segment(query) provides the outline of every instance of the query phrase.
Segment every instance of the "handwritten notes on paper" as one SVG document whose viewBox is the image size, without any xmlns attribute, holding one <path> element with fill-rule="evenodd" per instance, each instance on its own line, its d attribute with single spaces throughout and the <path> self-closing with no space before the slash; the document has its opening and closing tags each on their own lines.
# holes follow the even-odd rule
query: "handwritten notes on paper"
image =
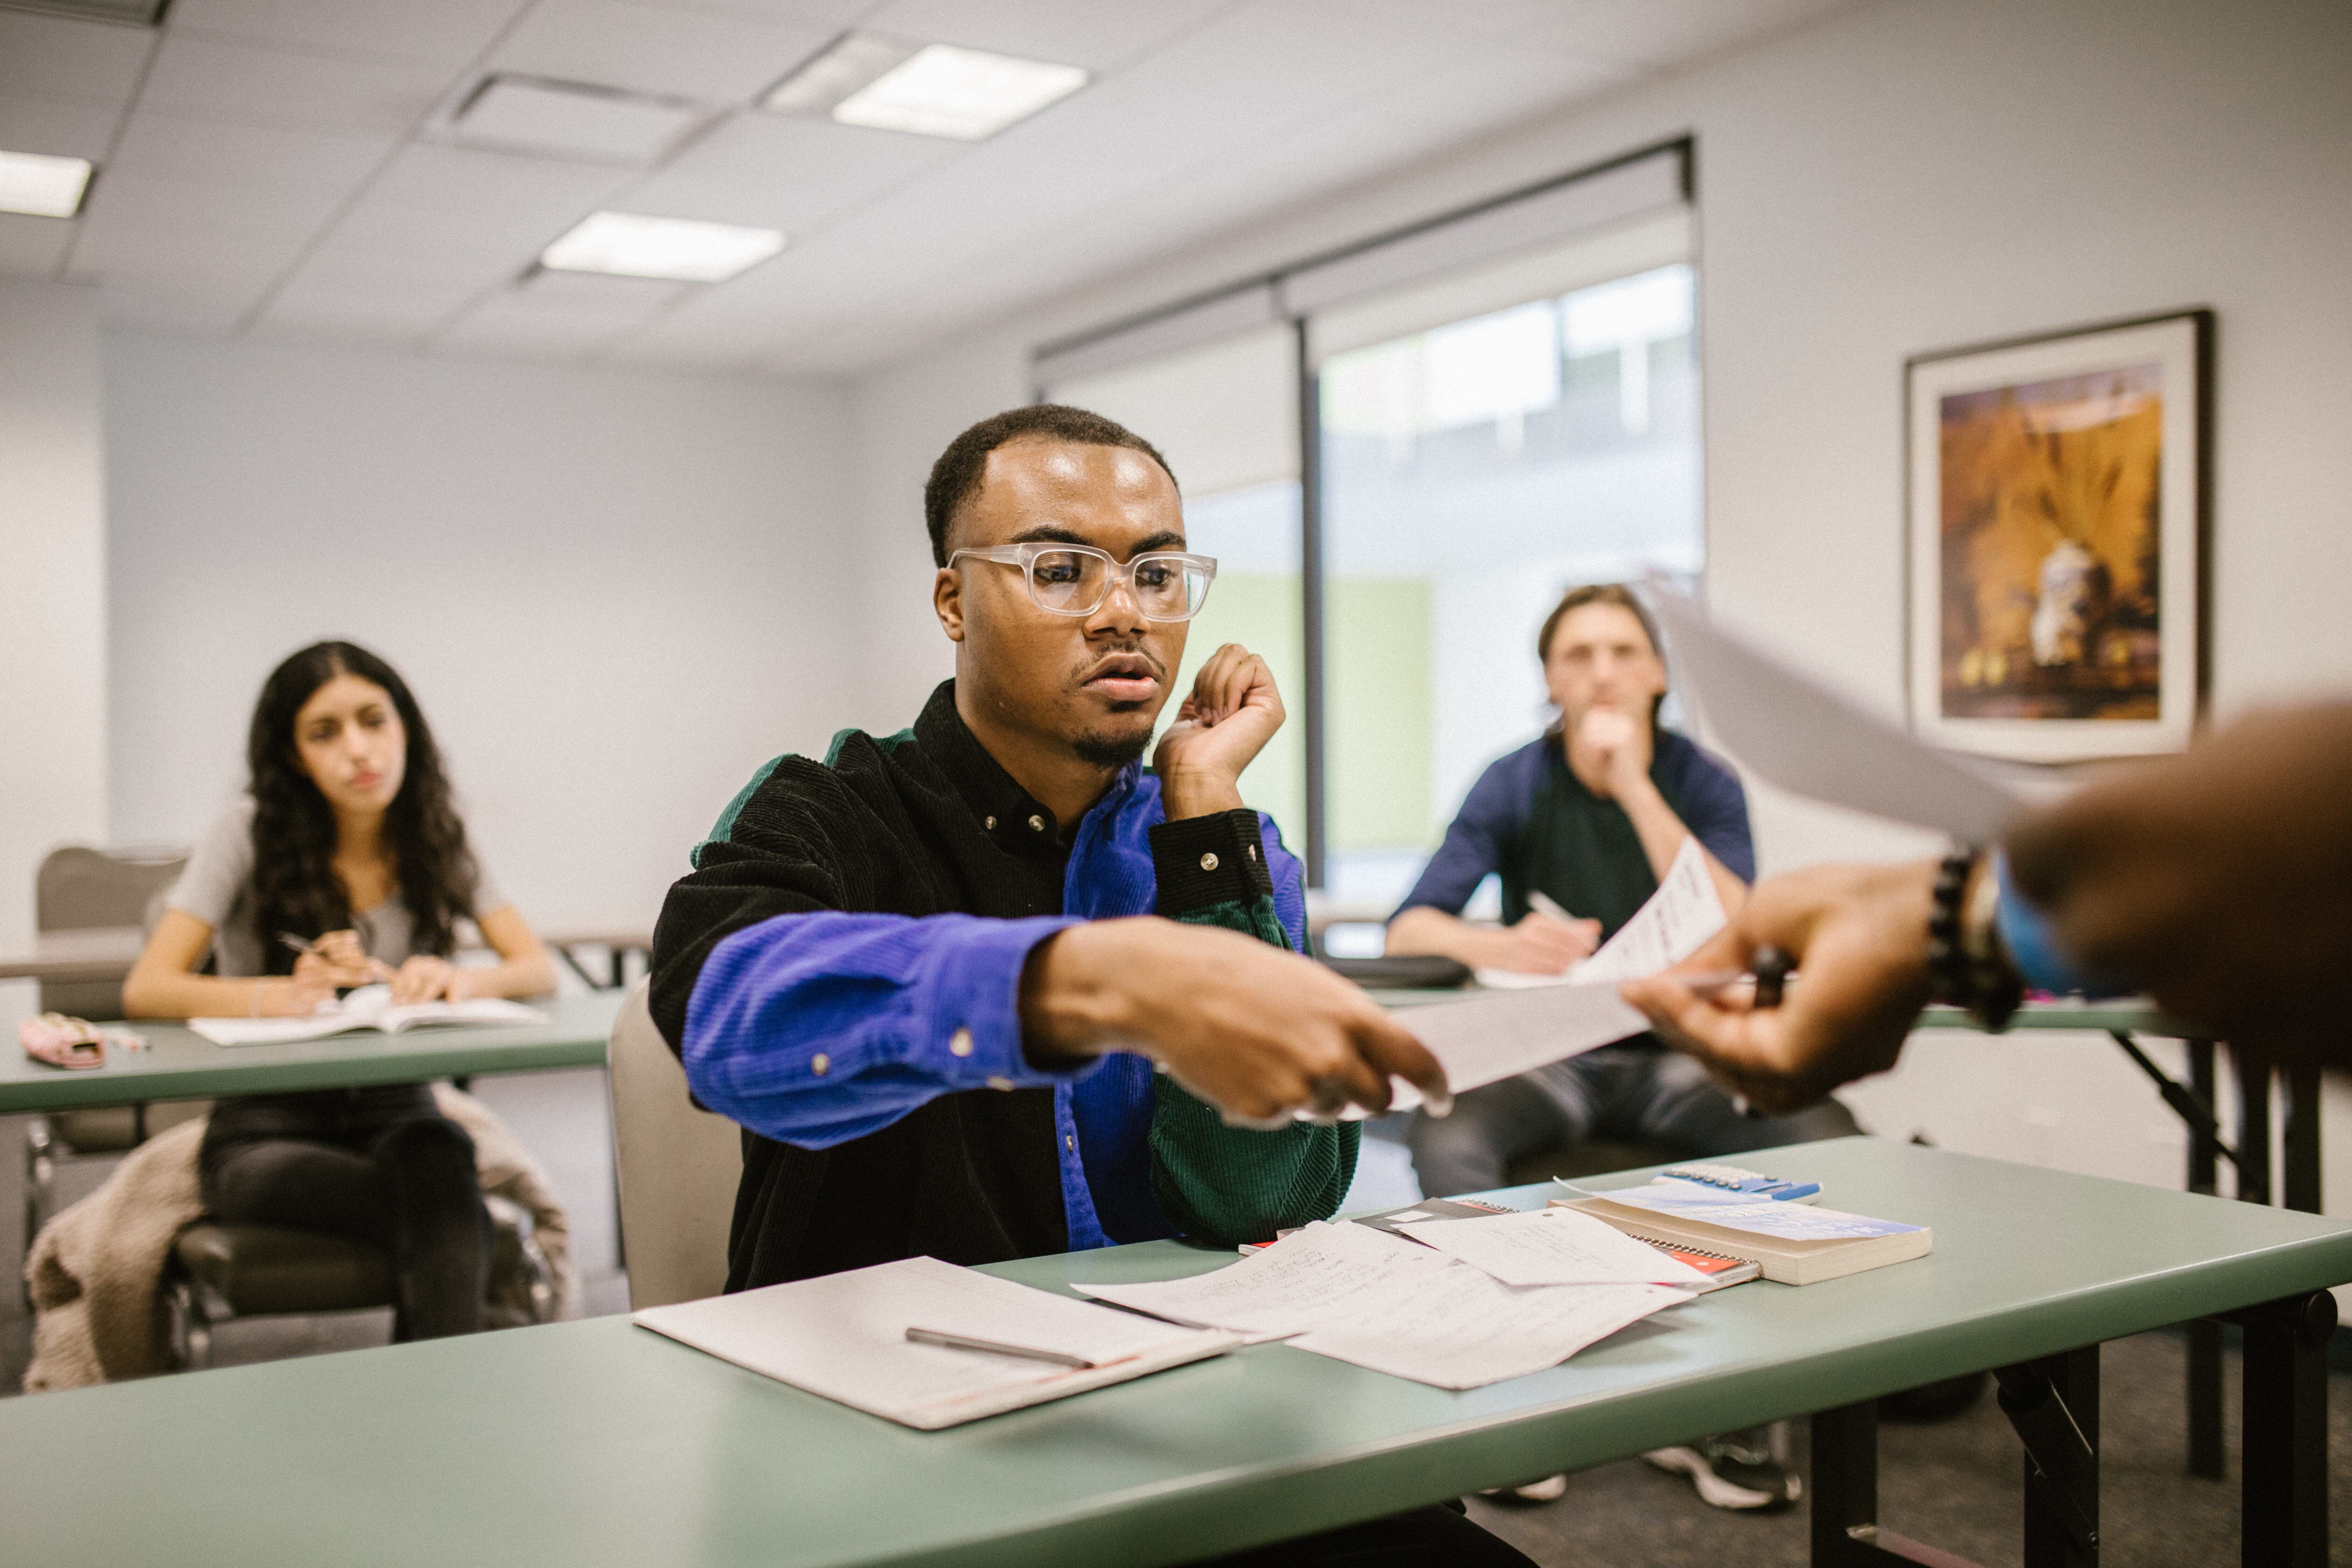
<svg viewBox="0 0 2352 1568">
<path fill-rule="evenodd" d="M 1648 1284 L 1519 1288 L 1415 1241 L 1353 1223 L 1313 1224 L 1235 1265 L 1192 1279 L 1142 1284 L 1076 1286 L 1088 1296 L 1189 1325 L 1224 1329 L 1257 1339 L 1289 1337 L 1294 1347 L 1442 1387 L 1467 1389 L 1549 1367 L 1644 1316 L 1690 1299 L 1686 1292 Z"/>
<path fill-rule="evenodd" d="M 1556 980 L 1543 980 L 1532 987 L 1493 989 L 1455 1001 L 1423 1005 L 1398 1012 L 1395 1018 L 1437 1057 L 1455 1093 L 1490 1083 L 1644 1032 L 1648 1021 L 1618 996 L 1618 983 L 1656 972 L 1688 956 L 1723 927 L 1726 916 L 1697 840 L 1687 837 L 1657 890 L 1601 949 Z M 1418 1105 L 1418 1092 L 1396 1079 L 1396 1109 Z"/>
<path fill-rule="evenodd" d="M 1593 1217 L 1562 1207 L 1472 1219 L 1434 1219 L 1400 1226 L 1410 1238 L 1469 1265 L 1510 1286 L 1641 1284 L 1706 1285 L 1708 1277 L 1654 1247 L 1621 1232 Z"/>
</svg>

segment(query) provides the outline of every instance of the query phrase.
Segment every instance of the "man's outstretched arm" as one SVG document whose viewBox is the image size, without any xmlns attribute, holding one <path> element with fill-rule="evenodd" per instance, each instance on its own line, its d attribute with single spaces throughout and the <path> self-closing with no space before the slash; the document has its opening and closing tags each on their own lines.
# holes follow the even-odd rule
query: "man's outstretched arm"
<svg viewBox="0 0 2352 1568">
<path fill-rule="evenodd" d="M 2341 975 L 2352 968 L 2352 703 L 2254 716 L 2201 742 L 2187 753 L 2086 789 L 2018 826 L 2006 843 L 2017 897 L 2031 908 L 2005 911 L 2004 929 L 2021 913 L 2045 926 L 2064 965 L 2150 993 L 2169 1015 L 2214 1033 L 2352 1067 L 2352 1058 L 2330 1026 Z M 1767 1110 L 1803 1104 L 1843 1082 L 1892 1066 L 1927 994 L 1927 931 L 1936 865 L 1921 862 L 1888 867 L 1816 867 L 1765 881 L 1725 931 L 1675 971 L 1627 984 L 1624 994 L 1668 1037 Z M 1803 977 L 1777 1009 L 1751 1011 L 1738 990 L 1702 997 L 1683 982 L 1692 975 L 1747 967 L 1767 944 L 1797 957 Z"/>
</svg>

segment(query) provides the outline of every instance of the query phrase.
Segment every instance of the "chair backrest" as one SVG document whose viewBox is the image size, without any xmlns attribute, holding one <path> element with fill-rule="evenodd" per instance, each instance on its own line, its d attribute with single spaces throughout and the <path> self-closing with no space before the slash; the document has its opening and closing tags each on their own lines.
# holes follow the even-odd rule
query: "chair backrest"
<svg viewBox="0 0 2352 1568">
<path fill-rule="evenodd" d="M 729 1233 L 741 1168 L 740 1131 L 734 1122 L 693 1105 L 682 1067 L 649 1015 L 646 982 L 642 980 L 630 989 L 615 1022 L 607 1054 L 623 1238 L 632 1308 L 640 1309 L 716 1295 L 725 1288 Z"/>
<path fill-rule="evenodd" d="M 188 858 L 186 851 L 174 849 L 110 849 L 72 845 L 50 852 L 36 873 L 35 930 L 42 933 L 98 928 L 140 928 L 147 925 L 151 909 L 180 877 Z M 95 1019 L 121 1018 L 121 984 L 117 981 L 42 982 L 39 1005 L 43 1008 Z"/>
</svg>

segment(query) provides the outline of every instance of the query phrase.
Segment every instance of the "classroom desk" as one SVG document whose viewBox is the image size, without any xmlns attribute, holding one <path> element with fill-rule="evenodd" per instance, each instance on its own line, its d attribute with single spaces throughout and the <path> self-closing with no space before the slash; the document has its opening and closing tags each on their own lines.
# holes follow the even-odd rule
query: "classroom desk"
<svg viewBox="0 0 2352 1568">
<path fill-rule="evenodd" d="M 2352 1226 L 2324 1218 L 1864 1139 L 1780 1151 L 1770 1167 L 1822 1180 L 1835 1201 L 1935 1226 L 1937 1249 L 1924 1259 L 1799 1289 L 1757 1282 L 1709 1296 L 1635 1326 L 1552 1370 L 1465 1394 L 1429 1388 L 1274 1344 L 938 1434 L 911 1431 L 777 1384 L 611 1317 L 0 1402 L 0 1559 L 12 1563 L 274 1563 L 816 1565 L 1157 1565 L 1316 1530 L 1771 1419 L 1820 1412 L 1814 1516 L 1837 1527 L 1815 1543 L 1820 1565 L 1872 1562 L 1869 1421 L 1876 1395 L 1969 1371 L 2060 1360 L 2086 1425 L 2096 1406 L 2077 1348 L 2199 1315 L 2274 1302 L 2248 1331 L 2250 1562 L 2317 1564 L 2325 1552 L 2325 1353 L 2295 1336 L 2294 1314 L 2333 1308 L 2325 1286 L 2352 1278 Z M 1174 1277 L 1223 1266 L 1232 1255 L 1158 1243 L 1002 1264 L 992 1271 L 1038 1286 Z M 1534 1207 L 1547 1188 L 1507 1194 Z"/>
<path fill-rule="evenodd" d="M 63 1070 L 31 1060 L 12 1047 L 0 1056 L 0 1114 L 62 1110 L 173 1100 L 409 1082 L 500 1072 L 604 1065 L 607 1040 L 623 995 L 615 991 L 532 1003 L 550 1016 L 547 1024 L 425 1028 L 393 1037 L 367 1031 L 286 1045 L 220 1047 L 178 1024 L 142 1021 L 122 1025 L 146 1037 L 148 1048 L 135 1053 L 110 1047 L 104 1068 Z"/>
<path fill-rule="evenodd" d="M 140 927 L 101 927 L 37 935 L 30 948 L 14 952 L 0 952 L 0 981 L 28 979 L 58 982 L 119 982 L 128 976 L 144 945 L 145 933 Z M 642 929 L 597 929 L 544 932 L 541 941 L 586 984 L 599 989 L 621 989 L 625 984 L 625 960 L 630 952 L 651 952 L 651 935 Z M 591 973 L 575 951 L 583 946 L 604 949 L 609 971 L 603 976 Z"/>
</svg>

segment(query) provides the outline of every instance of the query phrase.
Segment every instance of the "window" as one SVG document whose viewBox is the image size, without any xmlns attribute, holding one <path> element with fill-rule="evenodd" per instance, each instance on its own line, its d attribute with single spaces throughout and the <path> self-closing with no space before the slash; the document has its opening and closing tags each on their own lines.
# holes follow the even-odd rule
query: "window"
<svg viewBox="0 0 2352 1568">
<path fill-rule="evenodd" d="M 1325 888 L 1344 904 L 1391 904 L 1405 893 L 1477 774 L 1499 754 L 1537 736 L 1549 716 L 1532 643 L 1544 616 L 1570 586 L 1638 577 L 1651 570 L 1694 578 L 1703 557 L 1693 269 L 1680 261 L 1335 353 L 1318 367 L 1327 764 Z"/>
</svg>

